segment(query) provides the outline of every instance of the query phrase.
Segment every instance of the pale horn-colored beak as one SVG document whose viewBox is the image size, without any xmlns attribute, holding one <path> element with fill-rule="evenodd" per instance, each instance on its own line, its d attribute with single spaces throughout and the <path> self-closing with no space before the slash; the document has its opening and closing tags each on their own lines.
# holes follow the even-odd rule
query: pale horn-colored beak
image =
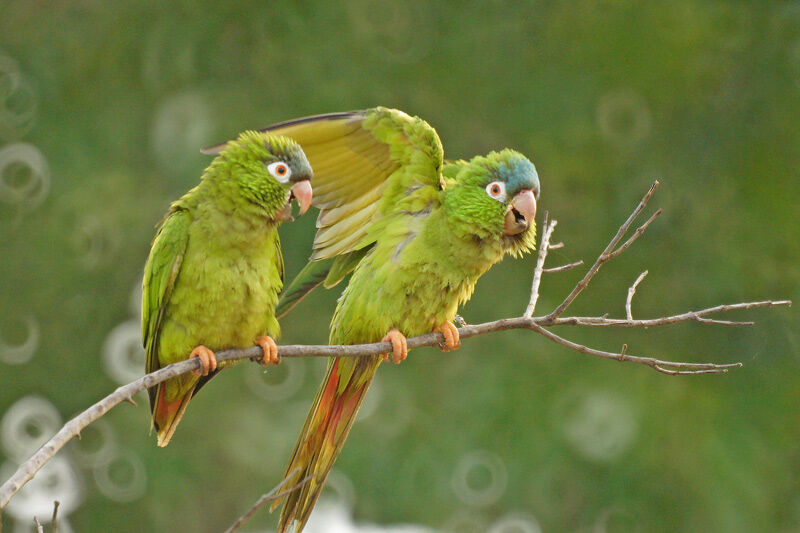
<svg viewBox="0 0 800 533">
<path fill-rule="evenodd" d="M 290 190 L 292 194 L 297 201 L 299 206 L 299 215 L 304 214 L 310 207 L 312 200 L 312 188 L 309 180 L 305 179 L 294 184 Z"/>
<path fill-rule="evenodd" d="M 505 218 L 504 233 L 507 235 L 515 235 L 521 233 L 529 228 L 536 214 L 536 200 L 531 189 L 525 189 L 516 194 L 512 199 Z"/>
</svg>

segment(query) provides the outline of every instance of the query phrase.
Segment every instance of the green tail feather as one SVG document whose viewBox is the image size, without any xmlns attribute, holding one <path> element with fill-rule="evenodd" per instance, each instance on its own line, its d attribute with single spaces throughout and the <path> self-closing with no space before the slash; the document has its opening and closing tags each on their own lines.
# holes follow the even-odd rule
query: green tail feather
<svg viewBox="0 0 800 533">
<path fill-rule="evenodd" d="M 371 245 L 336 257 L 325 280 L 324 288 L 331 288 L 343 280 L 347 275 L 351 273 L 362 259 L 372 247 Z"/>
<path fill-rule="evenodd" d="M 316 287 L 325 280 L 333 264 L 334 259 L 328 259 L 324 260 L 309 262 L 292 281 L 289 286 L 282 291 L 275 311 L 278 318 L 282 317 L 290 311 L 308 294 Z"/>
</svg>

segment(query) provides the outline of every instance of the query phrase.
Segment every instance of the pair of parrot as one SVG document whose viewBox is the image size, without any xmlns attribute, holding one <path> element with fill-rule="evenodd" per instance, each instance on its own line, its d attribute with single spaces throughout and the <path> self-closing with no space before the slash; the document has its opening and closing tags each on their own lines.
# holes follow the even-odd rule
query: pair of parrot
<svg viewBox="0 0 800 533">
<path fill-rule="evenodd" d="M 200 184 L 172 205 L 154 240 L 143 281 L 143 336 L 147 357 L 146 372 L 193 356 L 201 359 L 201 369 L 194 374 L 176 377 L 150 390 L 152 418 L 160 446 L 167 445 L 191 397 L 219 371 L 212 351 L 260 344 L 265 364 L 277 363 L 278 318 L 320 284 L 330 288 L 352 275 L 333 314 L 329 340 L 332 345 L 391 341 L 395 364 L 407 357 L 406 337 L 440 330 L 447 350 L 459 347 L 458 331 L 452 322 L 459 306 L 470 298 L 478 278 L 506 254 L 521 255 L 535 246 L 535 215 L 540 186 L 535 166 L 521 153 L 507 149 L 468 160 L 444 161 L 441 142 L 434 129 L 423 120 L 396 110 L 379 107 L 368 110 L 313 116 L 280 123 L 206 150 L 217 156 L 203 174 Z M 302 530 L 342 447 L 375 372 L 386 356 L 331 358 L 326 375 L 310 411 L 286 471 L 285 487 L 307 481 L 285 496 L 278 531 Z M 297 199 L 301 215 L 311 204 L 320 209 L 310 262 L 283 293 L 283 268 L 277 225 L 291 218 L 291 199 Z"/>
</svg>

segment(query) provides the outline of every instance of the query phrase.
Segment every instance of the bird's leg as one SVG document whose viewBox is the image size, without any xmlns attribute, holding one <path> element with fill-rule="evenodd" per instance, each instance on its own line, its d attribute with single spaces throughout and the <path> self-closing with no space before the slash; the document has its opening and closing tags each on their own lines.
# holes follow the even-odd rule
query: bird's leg
<svg viewBox="0 0 800 533">
<path fill-rule="evenodd" d="M 263 336 L 257 338 L 255 342 L 263 349 L 263 357 L 260 362 L 265 365 L 276 364 L 280 363 L 280 358 L 278 354 L 278 347 L 275 341 L 270 336 Z"/>
<path fill-rule="evenodd" d="M 460 348 L 460 341 L 458 329 L 456 327 L 451 321 L 445 321 L 436 327 L 434 330 L 442 333 L 445 339 L 445 342 L 440 344 L 439 346 L 441 350 L 447 352 Z"/>
<path fill-rule="evenodd" d="M 395 328 L 392 328 L 382 340 L 382 342 L 391 342 L 393 347 L 392 361 L 396 364 L 398 364 L 407 358 L 408 350 L 406 337 L 401 332 Z M 383 354 L 383 360 L 388 361 L 389 354 Z"/>
<path fill-rule="evenodd" d="M 208 375 L 210 371 L 215 371 L 217 368 L 217 363 L 214 352 L 205 346 L 199 345 L 193 349 L 190 355 L 190 358 L 199 357 L 201 364 L 201 368 L 191 372 L 198 377 Z"/>
</svg>

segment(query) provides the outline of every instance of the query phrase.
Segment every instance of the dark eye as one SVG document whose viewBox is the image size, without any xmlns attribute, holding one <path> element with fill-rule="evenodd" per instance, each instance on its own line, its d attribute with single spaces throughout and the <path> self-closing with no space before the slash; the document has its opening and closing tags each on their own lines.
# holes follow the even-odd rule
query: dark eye
<svg viewBox="0 0 800 533">
<path fill-rule="evenodd" d="M 286 183 L 289 179 L 291 175 L 291 170 L 288 165 L 284 162 L 279 161 L 269 164 L 267 168 L 271 175 L 281 182 Z"/>
<path fill-rule="evenodd" d="M 503 203 L 506 199 L 505 183 L 497 181 L 499 182 L 492 182 L 486 186 L 486 191 L 489 196 L 494 199 Z"/>
</svg>

